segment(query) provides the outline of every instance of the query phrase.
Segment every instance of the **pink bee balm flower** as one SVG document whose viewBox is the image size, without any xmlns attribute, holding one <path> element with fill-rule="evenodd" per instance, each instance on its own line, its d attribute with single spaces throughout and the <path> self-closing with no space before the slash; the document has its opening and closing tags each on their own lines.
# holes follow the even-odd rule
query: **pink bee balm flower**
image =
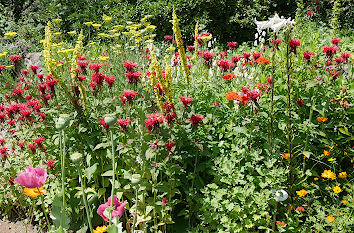
<svg viewBox="0 0 354 233">
<path fill-rule="evenodd" d="M 167 42 L 172 42 L 173 37 L 170 35 L 165 35 L 164 38 Z"/>
<path fill-rule="evenodd" d="M 130 61 L 125 61 L 123 64 L 123 65 L 127 71 L 133 71 L 137 66 L 138 65 L 134 62 Z"/>
<path fill-rule="evenodd" d="M 168 201 L 167 198 L 163 198 L 162 201 L 162 205 L 163 207 L 167 205 Z"/>
<path fill-rule="evenodd" d="M 227 42 L 229 49 L 232 50 L 237 47 L 238 43 L 239 42 L 237 42 L 231 41 L 233 42 Z"/>
<path fill-rule="evenodd" d="M 113 197 L 113 205 L 114 209 L 112 212 L 112 219 L 118 216 L 119 218 L 122 217 L 125 206 L 127 202 L 127 201 L 122 202 L 122 203 L 118 201 L 118 200 L 115 194 Z M 104 211 L 110 206 L 111 206 L 111 197 L 109 197 L 107 202 L 103 204 L 102 204 L 98 207 L 97 212 L 104 220 L 104 221 L 109 222 L 109 219 L 104 215 Z"/>
<path fill-rule="evenodd" d="M 117 123 L 120 127 L 120 130 L 123 131 L 127 131 L 127 126 L 131 124 L 132 121 L 129 119 L 119 119 L 118 118 Z"/>
<path fill-rule="evenodd" d="M 331 44 L 338 46 L 339 42 L 340 44 L 341 39 L 339 38 L 333 38 L 331 42 L 333 43 Z"/>
<path fill-rule="evenodd" d="M 296 54 L 296 49 L 299 45 L 300 46 L 301 43 L 299 39 L 292 39 L 289 41 L 289 45 L 291 52 L 292 52 Z"/>
<path fill-rule="evenodd" d="M 164 120 L 165 120 L 164 116 L 158 113 L 153 113 L 149 115 L 148 115 L 145 121 L 145 126 L 147 129 L 147 131 L 151 132 L 156 129 L 159 128 L 160 125 L 163 124 Z"/>
<path fill-rule="evenodd" d="M 47 174 L 46 169 L 38 167 L 37 168 L 33 168 L 30 164 L 26 169 L 27 170 L 19 174 L 18 175 L 14 182 L 23 186 L 27 188 L 38 188 L 43 186 L 46 180 L 47 176 Z"/>
<path fill-rule="evenodd" d="M 183 104 L 183 107 L 186 108 L 187 108 L 189 104 L 193 102 L 194 98 L 192 97 L 185 97 L 181 96 L 180 99 Z"/>
</svg>

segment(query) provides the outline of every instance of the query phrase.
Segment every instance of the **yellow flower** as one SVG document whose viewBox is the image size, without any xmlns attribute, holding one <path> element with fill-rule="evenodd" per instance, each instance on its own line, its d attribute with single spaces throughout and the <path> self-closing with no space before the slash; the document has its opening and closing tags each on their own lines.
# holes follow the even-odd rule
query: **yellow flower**
<svg viewBox="0 0 354 233">
<path fill-rule="evenodd" d="M 321 177 L 325 178 L 332 179 L 334 180 L 336 177 L 336 175 L 330 170 L 324 170 L 324 171 L 321 175 Z"/>
<path fill-rule="evenodd" d="M 343 204 L 347 204 L 349 202 L 347 200 L 343 199 L 342 202 Z"/>
<path fill-rule="evenodd" d="M 92 26 L 96 29 L 97 29 L 103 25 L 99 24 L 92 24 Z"/>
<path fill-rule="evenodd" d="M 150 25 L 145 28 L 147 32 L 148 31 L 153 31 L 157 28 L 156 27 L 155 25 Z"/>
<path fill-rule="evenodd" d="M 99 226 L 95 229 L 97 230 L 93 230 L 93 233 L 102 233 L 106 232 L 107 225 L 106 227 L 105 225 L 101 227 Z"/>
<path fill-rule="evenodd" d="M 307 191 L 303 189 L 301 190 L 296 192 L 299 197 L 302 197 L 306 195 L 307 193 Z"/>
<path fill-rule="evenodd" d="M 101 56 L 97 58 L 99 59 L 97 60 L 104 61 L 105 61 L 109 59 L 109 56 Z"/>
<path fill-rule="evenodd" d="M 342 191 L 340 187 L 339 186 L 335 186 L 334 188 L 333 186 L 333 192 L 336 193 L 340 193 Z"/>
<path fill-rule="evenodd" d="M 138 43 L 140 43 L 142 40 L 142 38 L 140 37 L 138 37 L 134 40 Z"/>
<path fill-rule="evenodd" d="M 41 188 L 36 189 L 38 188 L 24 188 L 24 193 L 25 195 L 30 197 L 33 198 L 38 197 L 36 196 L 42 195 L 46 192 L 42 190 L 45 188 L 43 187 L 39 187 Z"/>
<path fill-rule="evenodd" d="M 8 52 L 4 51 L 5 52 L 0 53 L 0 58 L 6 56 Z"/>
<path fill-rule="evenodd" d="M 342 172 L 338 174 L 338 178 L 346 178 L 347 177 L 347 173 L 346 172 Z"/>
<path fill-rule="evenodd" d="M 125 28 L 125 26 L 123 25 L 116 25 L 112 27 L 117 30 L 121 30 Z"/>
<path fill-rule="evenodd" d="M 337 159 L 335 158 L 331 157 L 333 158 L 328 159 L 329 162 L 334 161 Z"/>
<path fill-rule="evenodd" d="M 335 218 L 333 217 L 335 216 L 327 216 L 327 218 L 329 222 L 333 222 Z"/>
<path fill-rule="evenodd" d="M 98 36 L 103 37 L 107 37 L 109 35 L 105 33 L 98 33 Z"/>
<path fill-rule="evenodd" d="M 45 41 L 45 39 L 43 39 L 39 41 L 41 42 L 39 43 L 44 43 Z"/>
<path fill-rule="evenodd" d="M 319 178 L 318 177 L 314 177 L 314 179 L 316 182 Z"/>
<path fill-rule="evenodd" d="M 171 53 L 175 51 L 175 47 L 171 46 L 167 48 L 166 51 L 171 52 Z"/>
<path fill-rule="evenodd" d="M 53 35 L 58 36 L 62 34 L 62 32 L 57 32 L 53 33 Z"/>
<path fill-rule="evenodd" d="M 326 117 L 317 117 L 317 121 L 320 122 L 324 122 L 328 120 L 328 118 Z"/>
<path fill-rule="evenodd" d="M 97 43 L 95 42 L 92 42 L 88 43 L 88 45 L 93 45 Z"/>
<path fill-rule="evenodd" d="M 112 21 L 113 18 L 105 14 L 103 14 L 103 20 L 108 23 L 108 22 Z"/>
<path fill-rule="evenodd" d="M 151 39 L 144 41 L 147 43 L 151 43 L 155 42 Z"/>
<path fill-rule="evenodd" d="M 4 35 L 9 38 L 12 39 L 18 34 L 15 32 L 7 32 L 9 33 L 5 33 Z"/>
<path fill-rule="evenodd" d="M 76 33 L 76 31 L 71 31 L 66 33 L 70 35 L 70 36 L 74 36 Z"/>
<path fill-rule="evenodd" d="M 10 69 L 14 67 L 14 65 L 9 65 L 5 67 L 8 69 Z"/>
<path fill-rule="evenodd" d="M 290 153 L 283 153 L 282 157 L 285 159 L 287 159 L 291 157 L 292 158 L 293 157 L 292 153 L 290 156 Z"/>
<path fill-rule="evenodd" d="M 323 153 L 325 156 L 329 156 L 330 155 L 330 151 L 326 150 L 324 150 Z"/>
<path fill-rule="evenodd" d="M 93 22 L 85 22 L 84 24 L 87 26 L 89 26 L 93 25 Z"/>
<path fill-rule="evenodd" d="M 74 49 L 62 49 L 64 50 L 59 50 L 58 53 L 61 54 L 66 54 L 70 53 L 74 51 Z"/>
<path fill-rule="evenodd" d="M 62 19 L 54 19 L 53 21 L 54 23 L 58 23 L 62 21 Z"/>
<path fill-rule="evenodd" d="M 63 66 L 63 64 L 58 62 L 57 64 L 56 62 L 56 66 L 59 67 Z"/>
</svg>

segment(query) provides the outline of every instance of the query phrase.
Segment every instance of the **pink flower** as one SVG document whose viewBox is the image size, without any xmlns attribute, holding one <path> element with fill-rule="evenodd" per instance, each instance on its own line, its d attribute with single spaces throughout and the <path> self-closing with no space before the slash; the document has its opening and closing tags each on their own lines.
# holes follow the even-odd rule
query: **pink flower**
<svg viewBox="0 0 354 233">
<path fill-rule="evenodd" d="M 333 38 L 331 41 L 333 45 L 339 46 L 338 45 L 341 40 L 340 38 Z"/>
<path fill-rule="evenodd" d="M 113 197 L 113 205 L 114 209 L 112 212 L 112 219 L 116 217 L 117 215 L 120 219 L 122 217 L 125 206 L 127 202 L 127 201 L 122 202 L 122 203 L 118 201 L 118 200 L 115 194 Z M 111 197 L 109 197 L 107 202 L 103 204 L 102 204 L 98 207 L 97 212 L 104 220 L 104 221 L 109 222 L 109 219 L 104 215 L 104 211 L 109 207 L 111 206 Z"/>
<path fill-rule="evenodd" d="M 90 69 L 96 72 L 97 74 L 99 71 L 99 69 L 103 66 L 100 64 L 91 64 L 90 67 Z"/>
<path fill-rule="evenodd" d="M 204 51 L 202 54 L 202 56 L 204 60 L 204 64 L 208 64 L 211 63 L 212 59 L 213 59 L 214 55 L 212 52 L 208 51 Z"/>
<path fill-rule="evenodd" d="M 308 9 L 307 14 L 309 16 L 313 15 L 313 13 L 310 9 L 309 11 Z"/>
<path fill-rule="evenodd" d="M 149 115 L 148 115 L 145 121 L 145 126 L 147 129 L 147 131 L 151 132 L 159 127 L 164 121 L 164 116 L 158 113 L 153 113 Z"/>
<path fill-rule="evenodd" d="M 237 42 L 231 41 L 233 42 L 227 42 L 229 49 L 232 50 L 237 47 L 238 43 L 239 42 Z"/>
<path fill-rule="evenodd" d="M 43 186 L 46 180 L 47 176 L 47 174 L 46 169 L 38 167 L 37 168 L 33 168 L 30 164 L 26 169 L 27 170 L 19 174 L 18 175 L 14 182 L 23 186 L 27 188 L 38 188 Z"/>
<path fill-rule="evenodd" d="M 189 121 L 191 122 L 194 127 L 197 127 L 199 123 L 203 121 L 203 117 L 197 114 L 193 114 L 190 119 Z"/>
<path fill-rule="evenodd" d="M 120 98 L 122 102 L 122 105 L 125 105 L 126 103 L 131 104 L 137 93 L 136 91 L 132 90 L 124 90 L 122 97 L 121 95 Z"/>
<path fill-rule="evenodd" d="M 129 61 L 125 61 L 123 64 L 123 65 L 127 71 L 133 71 L 137 66 L 138 65 L 134 62 Z"/>
<path fill-rule="evenodd" d="M 168 201 L 167 198 L 163 198 L 162 201 L 162 205 L 163 207 L 167 205 Z"/>
<path fill-rule="evenodd" d="M 258 98 L 259 99 L 261 95 L 261 93 L 257 90 L 255 89 L 247 93 L 247 97 L 252 101 L 256 102 Z"/>
<path fill-rule="evenodd" d="M 194 98 L 192 97 L 187 97 L 187 96 L 185 97 L 181 96 L 180 99 L 183 104 L 183 107 L 186 108 L 187 108 L 189 104 L 193 102 Z"/>
<path fill-rule="evenodd" d="M 311 51 L 305 51 L 303 54 L 305 62 L 306 61 L 310 61 L 310 60 L 314 53 Z"/>
<path fill-rule="evenodd" d="M 217 65 L 218 65 L 221 71 L 221 72 L 225 72 L 230 69 L 230 63 L 228 59 L 222 59 L 217 61 Z"/>
<path fill-rule="evenodd" d="M 129 119 L 119 119 L 118 118 L 117 123 L 120 127 L 121 131 L 127 131 L 127 126 L 131 124 L 132 121 Z"/>
<path fill-rule="evenodd" d="M 164 38 L 167 42 L 172 42 L 173 37 L 170 35 L 165 35 Z"/>
<path fill-rule="evenodd" d="M 129 71 L 129 69 L 125 74 L 125 75 L 129 84 L 130 83 L 136 84 L 139 80 L 139 78 L 141 74 L 140 72 L 133 71 Z"/>
<path fill-rule="evenodd" d="M 299 45 L 300 46 L 301 43 L 299 39 L 292 39 L 289 41 L 289 45 L 291 52 L 292 52 L 296 54 L 296 49 Z"/>
</svg>

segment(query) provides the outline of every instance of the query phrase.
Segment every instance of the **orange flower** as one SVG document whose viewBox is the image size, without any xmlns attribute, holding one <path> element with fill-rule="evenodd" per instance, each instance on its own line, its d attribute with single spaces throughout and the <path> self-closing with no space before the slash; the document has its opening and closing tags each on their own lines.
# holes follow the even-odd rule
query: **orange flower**
<svg viewBox="0 0 354 233">
<path fill-rule="evenodd" d="M 342 203 L 347 204 L 348 202 L 348 201 L 344 199 L 343 198 Z"/>
<path fill-rule="evenodd" d="M 296 210 L 304 212 L 305 211 L 304 207 L 297 207 Z"/>
<path fill-rule="evenodd" d="M 283 226 L 285 226 L 286 225 L 284 221 L 276 221 L 276 224 Z"/>
<path fill-rule="evenodd" d="M 326 117 L 317 117 L 317 121 L 320 122 L 324 122 L 328 120 L 328 118 Z"/>
<path fill-rule="evenodd" d="M 338 174 L 338 178 L 346 178 L 347 177 L 347 173 L 346 172 L 342 172 Z"/>
<path fill-rule="evenodd" d="M 240 95 L 239 94 L 235 92 L 230 91 L 226 94 L 225 98 L 230 101 L 233 100 L 241 98 L 240 97 Z"/>
<path fill-rule="evenodd" d="M 39 187 L 41 188 L 36 189 L 38 188 L 24 188 L 24 193 L 25 195 L 30 197 L 33 198 L 38 197 L 36 196 L 42 195 L 46 192 L 42 190 L 45 188 L 43 187 Z"/>
<path fill-rule="evenodd" d="M 293 157 L 292 153 L 291 156 L 290 153 L 285 153 L 281 156 L 285 159 L 286 159 L 290 158 L 291 157 L 289 156 Z"/>
<path fill-rule="evenodd" d="M 223 79 L 228 80 L 235 78 L 236 78 L 236 75 L 232 73 L 230 73 L 225 75 L 224 74 Z"/>
<path fill-rule="evenodd" d="M 262 65 L 266 64 L 270 64 L 270 59 L 269 59 L 265 57 L 260 57 L 255 61 L 259 64 L 263 64 Z"/>
<path fill-rule="evenodd" d="M 268 91 L 269 89 L 268 85 L 266 84 L 261 83 L 257 83 L 256 85 L 258 89 L 264 91 Z"/>
<path fill-rule="evenodd" d="M 299 197 L 302 197 L 306 195 L 307 193 L 307 191 L 303 189 L 301 190 L 296 192 Z"/>
<path fill-rule="evenodd" d="M 329 222 L 333 222 L 335 218 L 333 217 L 335 216 L 327 216 L 327 218 Z"/>
<path fill-rule="evenodd" d="M 330 155 L 330 151 L 326 150 L 324 150 L 323 153 L 325 156 L 329 156 Z"/>
<path fill-rule="evenodd" d="M 324 171 L 321 175 L 321 177 L 325 178 L 332 179 L 334 180 L 336 177 L 336 175 L 330 170 L 324 170 Z"/>
</svg>

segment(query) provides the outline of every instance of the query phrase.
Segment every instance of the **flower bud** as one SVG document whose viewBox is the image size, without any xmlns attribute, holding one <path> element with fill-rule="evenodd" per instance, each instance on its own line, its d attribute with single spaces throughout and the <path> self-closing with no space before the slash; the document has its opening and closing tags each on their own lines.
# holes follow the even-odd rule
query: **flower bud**
<svg viewBox="0 0 354 233">
<path fill-rule="evenodd" d="M 70 119 L 68 114 L 61 114 L 58 119 L 56 123 L 56 127 L 58 130 L 62 130 L 66 128 L 69 124 L 70 123 Z"/>
<path fill-rule="evenodd" d="M 79 164 L 81 162 L 83 155 L 81 153 L 77 152 L 76 152 L 72 154 L 71 153 L 70 159 L 74 162 L 72 163 Z"/>
<path fill-rule="evenodd" d="M 112 126 L 117 122 L 117 116 L 114 114 L 108 114 L 104 116 L 104 120 L 107 125 Z"/>
</svg>

